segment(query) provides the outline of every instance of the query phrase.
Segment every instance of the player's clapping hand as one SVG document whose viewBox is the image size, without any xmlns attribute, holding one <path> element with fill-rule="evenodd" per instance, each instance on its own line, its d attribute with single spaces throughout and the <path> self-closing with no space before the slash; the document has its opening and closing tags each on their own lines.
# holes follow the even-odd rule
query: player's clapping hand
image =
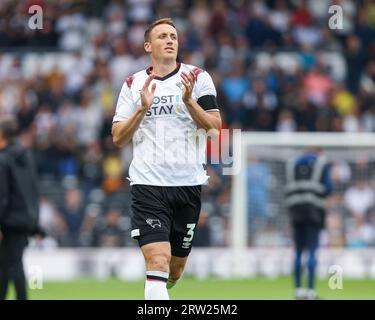
<svg viewBox="0 0 375 320">
<path fill-rule="evenodd" d="M 152 80 L 154 79 L 155 75 L 153 74 L 151 74 L 146 80 L 142 89 L 140 93 L 141 99 L 141 106 L 142 110 L 147 111 L 153 103 L 154 95 L 156 88 L 156 83 L 152 84 L 151 89 L 150 91 L 149 88 L 149 87 Z"/>
<path fill-rule="evenodd" d="M 182 99 L 185 103 L 189 101 L 192 97 L 192 93 L 196 80 L 196 76 L 191 70 L 188 74 L 184 72 L 181 73 L 182 81 L 182 83 L 184 86 L 182 97 Z"/>
</svg>

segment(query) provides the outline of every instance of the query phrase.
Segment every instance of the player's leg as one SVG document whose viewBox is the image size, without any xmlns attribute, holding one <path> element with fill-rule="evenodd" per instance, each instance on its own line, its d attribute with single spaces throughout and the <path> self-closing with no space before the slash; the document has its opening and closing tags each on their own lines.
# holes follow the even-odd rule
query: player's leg
<svg viewBox="0 0 375 320">
<path fill-rule="evenodd" d="M 145 300 L 168 300 L 169 297 L 166 286 L 169 274 L 169 266 L 171 259 L 171 251 L 169 242 L 156 242 L 143 245 L 141 249 L 145 259 L 146 269 L 145 292 Z"/>
<path fill-rule="evenodd" d="M 201 193 L 201 186 L 190 186 L 188 187 L 180 187 L 175 189 L 176 195 L 181 205 L 175 210 L 173 222 L 170 236 L 171 250 L 172 254 L 170 266 L 170 272 L 167 287 L 170 290 L 182 276 L 184 271 L 187 260 L 191 250 L 196 226 L 199 218 L 201 206 L 201 201 L 200 197 Z"/>
<path fill-rule="evenodd" d="M 181 277 L 183 273 L 188 257 L 180 257 L 174 256 L 172 255 L 170 263 L 170 267 L 169 278 L 167 284 L 167 289 L 171 289 L 177 282 Z"/>
<path fill-rule="evenodd" d="M 145 292 L 145 299 L 169 299 L 166 285 L 169 274 L 169 265 L 171 257 L 171 250 L 169 240 L 171 221 L 171 210 L 168 203 L 165 199 L 162 187 L 158 187 L 141 185 L 134 185 L 132 188 L 132 206 L 131 219 L 132 229 L 131 236 L 137 240 L 145 259 L 146 269 Z"/>
</svg>

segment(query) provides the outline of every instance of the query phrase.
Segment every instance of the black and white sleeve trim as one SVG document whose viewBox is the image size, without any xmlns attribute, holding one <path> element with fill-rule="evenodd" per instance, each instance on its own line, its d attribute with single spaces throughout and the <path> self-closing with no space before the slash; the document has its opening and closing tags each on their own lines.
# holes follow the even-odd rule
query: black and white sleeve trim
<svg viewBox="0 0 375 320">
<path fill-rule="evenodd" d="M 197 102 L 205 111 L 210 112 L 215 111 L 219 111 L 219 109 L 217 101 L 215 96 L 213 95 L 205 95 L 199 98 L 198 98 Z"/>
</svg>

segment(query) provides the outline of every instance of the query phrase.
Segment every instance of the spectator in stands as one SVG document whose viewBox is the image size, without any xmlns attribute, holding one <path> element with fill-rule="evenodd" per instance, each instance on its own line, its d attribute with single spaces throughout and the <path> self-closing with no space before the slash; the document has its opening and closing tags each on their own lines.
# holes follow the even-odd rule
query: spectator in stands
<svg viewBox="0 0 375 320">
<path fill-rule="evenodd" d="M 222 88 L 228 103 L 236 105 L 240 105 L 242 97 L 245 93 L 248 88 L 250 83 L 248 78 L 244 72 L 244 68 L 243 61 L 236 59 L 231 67 L 229 74 L 222 82 Z"/>
<path fill-rule="evenodd" d="M 210 240 L 211 235 L 210 232 L 211 232 L 207 213 L 202 210 L 199 217 L 197 228 L 195 232 L 194 239 L 194 246 L 199 247 L 209 247 L 211 244 L 211 238 Z"/>
<path fill-rule="evenodd" d="M 293 113 L 289 110 L 285 109 L 279 113 L 279 117 L 277 122 L 277 126 L 276 128 L 278 132 L 292 132 L 296 131 L 296 122 L 295 122 Z"/>
<path fill-rule="evenodd" d="M 335 248 L 341 248 L 345 246 L 345 244 L 344 221 L 341 212 L 332 210 L 334 211 L 327 212 L 326 227 L 326 234 L 325 232 L 326 240 L 326 247 Z"/>
<path fill-rule="evenodd" d="M 360 38 L 354 35 L 349 35 L 346 41 L 346 47 L 345 54 L 347 71 L 346 78 L 346 83 L 349 91 L 355 94 L 358 93 L 361 75 L 363 70 L 364 65 L 366 56 L 365 55 Z"/>
<path fill-rule="evenodd" d="M 81 244 L 80 234 L 82 225 L 85 217 L 85 204 L 80 189 L 73 188 L 66 190 L 65 195 L 65 202 L 63 206 L 59 209 L 61 215 L 63 219 L 65 232 L 64 236 L 62 238 L 62 246 L 75 247 L 80 246 Z"/>
<path fill-rule="evenodd" d="M 101 186 L 103 190 L 109 194 L 114 193 L 120 191 L 120 190 L 124 183 L 123 178 L 124 180 L 123 173 L 123 165 L 121 159 L 117 150 L 113 150 L 103 159 L 102 166 L 103 178 Z"/>
<path fill-rule="evenodd" d="M 265 80 L 261 77 L 253 80 L 252 89 L 244 92 L 242 102 L 243 104 L 245 119 L 244 121 L 246 125 L 246 129 L 257 131 L 274 131 L 276 126 L 277 117 L 278 111 L 278 100 L 276 95 L 274 92 L 267 90 Z"/>
<path fill-rule="evenodd" d="M 316 62 L 318 63 L 311 69 L 311 71 L 306 73 L 303 80 L 303 87 L 307 97 L 310 102 L 317 106 L 324 106 L 327 102 L 328 95 L 333 85 L 332 80 L 327 73 L 324 66 L 320 62 Z"/>
<path fill-rule="evenodd" d="M 363 115 L 361 120 L 364 131 L 369 132 L 375 132 L 375 104 L 373 104 Z"/>
<path fill-rule="evenodd" d="M 77 137 L 78 143 L 82 146 L 86 146 L 94 142 L 98 139 L 102 124 L 102 118 L 103 110 L 100 105 L 98 101 L 94 97 L 94 93 L 90 87 L 86 87 L 81 92 L 80 102 L 77 114 L 77 119 L 78 123 L 77 128 Z"/>
<path fill-rule="evenodd" d="M 124 75 L 128 75 L 133 73 L 134 67 L 133 62 L 134 64 L 134 59 L 130 53 L 128 44 L 124 38 L 119 38 L 114 41 L 113 46 L 113 56 L 110 60 L 109 64 L 109 68 L 111 76 L 112 84 L 115 89 L 118 90 L 120 89 L 124 81 Z"/>
<path fill-rule="evenodd" d="M 375 194 L 368 181 L 363 179 L 359 180 L 345 192 L 344 199 L 345 204 L 351 215 L 356 221 L 356 225 L 363 225 L 366 219 L 366 216 L 369 212 L 375 205 Z"/>
<path fill-rule="evenodd" d="M 268 211 L 270 201 L 269 192 L 269 186 L 271 175 L 270 169 L 267 166 L 267 164 L 256 158 L 253 154 L 249 160 L 247 171 L 247 177 L 248 199 L 248 215 L 249 235 L 252 235 L 256 229 L 264 230 Z"/>
<path fill-rule="evenodd" d="M 53 238 L 57 240 L 60 239 L 63 233 L 64 222 L 52 202 L 48 200 L 46 196 L 42 194 L 40 198 L 39 207 L 40 205 L 39 215 L 40 213 L 40 223 L 41 227 L 45 230 L 48 236 Z"/>
<path fill-rule="evenodd" d="M 99 247 L 121 247 L 125 245 L 125 231 L 121 223 L 121 211 L 117 209 L 113 208 L 106 213 L 104 222 L 99 222 L 94 228 L 92 235 L 92 246 Z"/>
<path fill-rule="evenodd" d="M 85 26 L 87 25 L 87 21 L 85 16 L 79 7 L 75 6 L 74 2 L 69 3 L 65 3 L 65 9 L 62 15 L 58 19 L 56 25 L 56 30 L 60 36 L 59 41 L 59 45 L 62 49 L 67 50 L 75 50 L 82 49 L 85 43 Z"/>
</svg>

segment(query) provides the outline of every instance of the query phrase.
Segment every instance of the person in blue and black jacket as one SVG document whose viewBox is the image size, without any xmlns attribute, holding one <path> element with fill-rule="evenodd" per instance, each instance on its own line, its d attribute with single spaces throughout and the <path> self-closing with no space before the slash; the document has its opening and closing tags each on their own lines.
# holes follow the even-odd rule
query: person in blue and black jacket
<svg viewBox="0 0 375 320">
<path fill-rule="evenodd" d="M 330 175 L 330 165 L 320 148 L 312 147 L 296 159 L 288 162 L 286 170 L 286 178 L 287 178 L 285 203 L 290 215 L 293 232 L 295 247 L 294 278 L 295 286 L 295 298 L 312 300 L 317 299 L 315 288 L 315 277 L 317 262 L 316 254 L 319 244 L 319 235 L 325 224 L 325 203 L 324 199 L 332 192 L 332 183 Z M 308 272 L 308 278 L 307 289 L 303 288 L 302 283 L 302 255 L 304 251 L 308 252 L 307 268 Z"/>
</svg>

